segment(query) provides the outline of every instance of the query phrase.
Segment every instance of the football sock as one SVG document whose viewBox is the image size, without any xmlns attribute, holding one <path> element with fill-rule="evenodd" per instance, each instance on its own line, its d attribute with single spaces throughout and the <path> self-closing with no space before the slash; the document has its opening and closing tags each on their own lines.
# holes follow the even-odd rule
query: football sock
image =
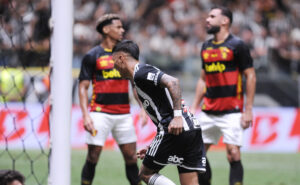
<svg viewBox="0 0 300 185">
<path fill-rule="evenodd" d="M 138 176 L 138 169 L 137 164 L 133 164 L 129 165 L 126 164 L 126 174 L 127 178 L 129 181 L 131 185 L 136 185 L 140 184 L 140 180 Z"/>
<path fill-rule="evenodd" d="M 243 167 L 241 161 L 239 160 L 240 161 L 236 161 L 230 162 L 230 185 L 242 185 L 243 179 Z"/>
<path fill-rule="evenodd" d="M 86 161 L 82 170 L 81 177 L 81 185 L 91 185 L 94 177 L 96 164 L 92 163 L 88 161 Z"/>
<path fill-rule="evenodd" d="M 162 175 L 155 173 L 155 174 L 151 176 L 149 180 L 148 185 L 174 185 L 176 184 L 169 179 Z"/>
<path fill-rule="evenodd" d="M 212 175 L 210 165 L 208 159 L 206 161 L 206 172 L 204 173 L 198 173 L 198 179 L 199 185 L 211 185 L 211 179 Z"/>
</svg>

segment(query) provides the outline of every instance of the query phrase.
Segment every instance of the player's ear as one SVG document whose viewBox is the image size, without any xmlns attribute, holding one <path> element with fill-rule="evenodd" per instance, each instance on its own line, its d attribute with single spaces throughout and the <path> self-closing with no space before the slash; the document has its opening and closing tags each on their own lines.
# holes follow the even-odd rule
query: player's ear
<svg viewBox="0 0 300 185">
<path fill-rule="evenodd" d="M 122 64 L 125 62 L 126 58 L 125 54 L 123 53 L 120 55 L 121 59 L 120 57 Z"/>
<path fill-rule="evenodd" d="M 102 28 L 103 32 L 105 35 L 109 33 L 109 25 L 107 25 Z"/>
<path fill-rule="evenodd" d="M 224 16 L 223 16 L 222 20 L 222 24 L 225 25 L 229 25 L 230 23 L 230 21 L 228 17 Z"/>
</svg>

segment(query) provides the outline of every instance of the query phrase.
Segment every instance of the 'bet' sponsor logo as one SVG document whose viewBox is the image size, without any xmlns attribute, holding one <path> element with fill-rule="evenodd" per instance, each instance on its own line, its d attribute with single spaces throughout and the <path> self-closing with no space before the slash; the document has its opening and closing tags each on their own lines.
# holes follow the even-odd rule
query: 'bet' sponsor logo
<svg viewBox="0 0 300 185">
<path fill-rule="evenodd" d="M 118 70 L 114 69 L 113 70 L 107 71 L 103 70 L 102 73 L 104 79 L 113 78 L 121 78 L 121 76 Z"/>
<path fill-rule="evenodd" d="M 226 70 L 226 66 L 225 65 L 220 63 L 221 62 L 216 62 L 218 63 L 206 64 L 205 65 L 205 70 L 208 72 L 222 72 Z"/>
<path fill-rule="evenodd" d="M 182 158 L 176 156 L 176 155 L 172 156 L 169 156 L 168 161 L 168 162 L 176 164 L 182 164 L 182 163 L 184 159 L 185 158 L 180 157 Z"/>
</svg>

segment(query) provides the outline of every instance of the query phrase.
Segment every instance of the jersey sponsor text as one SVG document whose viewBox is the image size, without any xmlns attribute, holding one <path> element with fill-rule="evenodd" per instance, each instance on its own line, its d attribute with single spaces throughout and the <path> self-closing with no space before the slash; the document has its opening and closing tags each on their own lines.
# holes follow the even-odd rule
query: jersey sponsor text
<svg viewBox="0 0 300 185">
<path fill-rule="evenodd" d="M 206 72 L 222 72 L 226 70 L 226 66 L 225 65 L 220 63 L 221 62 L 216 62 L 218 63 L 206 64 L 205 63 L 205 68 Z"/>
<path fill-rule="evenodd" d="M 102 70 L 102 74 L 104 79 L 113 78 L 121 78 L 121 76 L 118 70 L 114 69 L 109 71 Z"/>
</svg>

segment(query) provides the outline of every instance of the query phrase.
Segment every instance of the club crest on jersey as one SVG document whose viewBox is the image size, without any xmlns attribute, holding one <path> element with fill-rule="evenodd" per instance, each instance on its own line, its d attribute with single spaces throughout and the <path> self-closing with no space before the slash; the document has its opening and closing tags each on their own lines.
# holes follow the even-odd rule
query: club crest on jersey
<svg viewBox="0 0 300 185">
<path fill-rule="evenodd" d="M 208 47 L 202 52 L 202 56 L 205 62 L 209 62 L 226 61 L 232 61 L 234 57 L 233 52 L 233 51 L 226 47 L 221 47 L 214 49 L 210 47 Z"/>
<path fill-rule="evenodd" d="M 184 158 L 176 156 L 176 155 L 172 156 L 169 156 L 168 161 L 169 163 L 176 164 L 182 164 L 184 159 Z"/>
<path fill-rule="evenodd" d="M 153 81 L 155 77 L 155 74 L 154 73 L 150 73 L 150 71 L 147 75 L 147 80 Z"/>
</svg>

